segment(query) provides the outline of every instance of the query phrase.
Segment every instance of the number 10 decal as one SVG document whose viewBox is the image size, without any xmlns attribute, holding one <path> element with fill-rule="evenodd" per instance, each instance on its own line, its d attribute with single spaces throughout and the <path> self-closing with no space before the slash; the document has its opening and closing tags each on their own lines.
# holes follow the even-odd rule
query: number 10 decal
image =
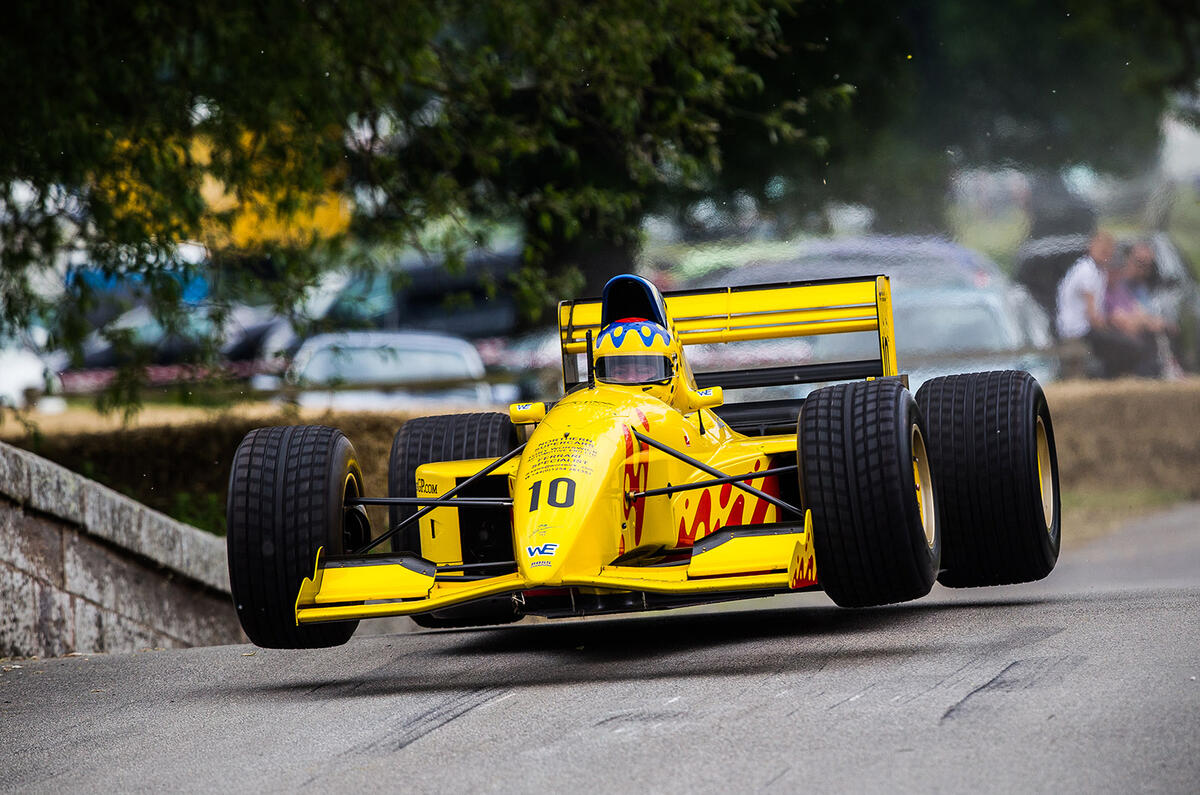
<svg viewBox="0 0 1200 795">
<path fill-rule="evenodd" d="M 562 508 L 574 505 L 576 483 L 572 478 L 560 477 L 550 481 L 546 490 L 546 502 L 548 506 Z M 538 481 L 530 486 L 531 494 L 530 511 L 538 510 L 542 490 L 542 481 Z"/>
</svg>

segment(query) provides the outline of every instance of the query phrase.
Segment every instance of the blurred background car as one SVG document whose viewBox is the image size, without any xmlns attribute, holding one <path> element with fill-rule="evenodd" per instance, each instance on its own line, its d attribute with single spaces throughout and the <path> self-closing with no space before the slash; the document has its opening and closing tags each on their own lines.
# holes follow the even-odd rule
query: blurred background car
<svg viewBox="0 0 1200 795">
<path fill-rule="evenodd" d="M 81 303 L 85 308 L 84 318 L 90 327 L 98 328 L 132 309 L 146 304 L 151 294 L 151 288 L 143 274 L 136 271 L 118 272 L 103 269 L 87 261 L 70 262 L 65 271 L 61 287 L 62 299 Z M 175 282 L 181 303 L 185 305 L 196 305 L 210 296 L 212 286 L 204 268 L 208 255 L 205 247 L 195 244 L 185 243 L 178 246 L 175 253 L 178 258 L 175 264 L 164 268 L 162 275 Z"/>
<path fill-rule="evenodd" d="M 769 256 L 744 258 L 713 267 L 708 272 L 693 274 L 682 286 L 715 286 L 728 282 L 722 275 L 754 269 L 764 282 L 870 274 L 888 274 L 893 282 L 919 286 L 985 287 L 1010 283 L 1008 278 L 997 264 L 979 252 L 945 239 L 936 237 L 871 235 L 856 237 L 806 240 L 787 253 L 777 250 Z M 751 283 L 742 279 L 739 284 Z"/>
<path fill-rule="evenodd" d="M 155 276 L 158 280 L 153 287 L 142 272 L 110 272 L 83 261 L 67 266 L 57 300 L 83 308 L 83 320 L 91 331 L 80 341 L 78 354 L 72 357 L 65 349 L 47 350 L 45 358 L 60 375 L 67 393 L 80 394 L 98 391 L 113 381 L 118 367 L 135 363 L 147 366 L 142 375 L 148 384 L 161 385 L 199 378 L 197 368 L 190 365 L 207 346 L 216 344 L 217 366 L 206 368 L 206 373 L 223 369 L 222 365 L 257 358 L 258 348 L 237 347 L 248 333 L 268 322 L 274 315 L 268 307 L 228 300 L 223 294 L 221 270 L 212 265 L 203 246 L 185 243 L 177 248 L 178 262 L 165 267 Z M 165 289 L 178 295 L 179 315 L 169 329 L 151 307 L 153 293 Z M 51 326 L 61 321 L 52 316 L 45 321 Z M 45 334 L 42 349 L 50 336 Z"/>
<path fill-rule="evenodd" d="M 1044 383 L 1060 377 L 1061 360 L 1051 334 L 1049 317 L 1024 288 L 1014 284 L 995 263 L 980 253 L 946 240 L 906 237 L 877 237 L 807 244 L 801 256 L 778 261 L 753 263 L 709 275 L 685 286 L 700 288 L 884 274 L 890 276 L 900 372 L 908 373 L 912 390 L 935 375 L 995 369 L 1025 369 Z M 840 334 L 766 345 L 755 342 L 698 347 L 689 359 L 697 370 L 720 370 L 794 362 L 811 363 L 869 357 L 877 343 L 874 334 Z M 730 401 L 784 396 L 776 394 L 730 394 Z M 791 397 L 810 391 L 815 385 L 790 392 Z"/>
<path fill-rule="evenodd" d="M 1018 307 L 1014 293 L 994 289 L 978 290 L 956 287 L 896 291 L 893 296 L 894 329 L 900 373 L 908 374 L 910 390 L 916 391 L 924 381 L 936 376 L 965 372 L 1012 369 L 1030 371 L 1042 384 L 1056 380 L 1061 372 L 1061 360 L 1050 340 L 1048 319 L 1035 306 L 1036 322 L 1027 326 L 1017 320 L 1029 307 Z M 690 352 L 690 362 L 697 372 L 776 366 L 786 363 L 809 364 L 868 359 L 878 356 L 878 339 L 874 333 L 847 333 L 767 343 L 748 342 L 698 346 Z M 727 402 L 804 396 L 822 383 L 760 390 L 726 390 Z"/>
<path fill-rule="evenodd" d="M 518 328 L 519 316 L 516 300 L 506 286 L 507 276 L 520 266 L 519 248 L 516 244 L 494 249 L 477 248 L 465 255 L 462 267 L 452 270 L 439 258 L 412 252 L 377 270 L 358 273 L 339 272 L 312 290 L 299 314 L 322 332 L 371 329 L 407 329 L 447 333 L 471 339 L 506 336 Z M 267 360 L 295 352 L 305 335 L 288 317 L 269 317 L 256 324 L 249 324 L 243 336 L 230 342 L 230 349 L 246 359 L 257 358 Z"/>
<path fill-rule="evenodd" d="M 992 289 L 937 288 L 923 291 L 900 291 L 893 298 L 893 308 L 899 370 L 909 375 L 911 389 L 915 391 L 924 381 L 936 376 L 956 373 L 1014 369 L 1028 371 L 1043 384 L 1059 377 L 1060 362 L 1051 345 L 1048 318 L 1039 311 L 1034 322 L 1020 322 L 1020 318 L 1031 309 L 1022 306 L 1014 293 Z M 814 356 L 821 360 L 839 357 L 870 356 L 878 344 L 873 335 L 844 334 L 821 337 L 814 340 Z"/>
<path fill-rule="evenodd" d="M 107 336 L 94 331 L 84 340 L 80 367 L 86 369 L 119 367 L 140 354 L 146 363 L 161 365 L 174 364 L 185 360 L 199 351 L 205 339 L 213 337 L 216 324 L 211 307 L 202 304 L 193 306 L 185 314 L 179 327 L 169 331 L 146 305 L 129 310 L 110 322 Z M 229 360 L 238 361 L 246 357 L 237 355 L 233 348 L 249 328 L 260 322 L 264 310 L 256 307 L 236 306 L 229 309 L 215 337 L 221 345 L 220 352 Z M 114 344 L 109 335 L 127 335 L 128 348 Z"/>
<path fill-rule="evenodd" d="M 909 286 L 983 288 L 1008 284 L 1007 277 L 997 264 L 977 251 L 942 238 L 909 236 L 869 236 L 854 238 L 805 242 L 796 258 L 789 260 L 789 264 L 803 272 L 825 271 L 830 277 L 848 275 L 853 271 L 888 275 L 894 283 Z M 826 278 L 822 276 L 804 276 L 803 278 Z"/>
<path fill-rule="evenodd" d="M 488 369 L 506 380 L 513 382 L 517 401 L 542 400 L 561 394 L 563 388 L 561 367 L 562 363 L 559 334 L 557 327 L 547 327 L 509 338 L 493 338 L 477 342 L 478 349 Z"/>
<path fill-rule="evenodd" d="M 494 406 L 516 398 L 511 388 L 495 388 L 484 382 L 485 368 L 477 351 L 469 341 L 448 335 L 405 331 L 351 331 L 315 335 L 300 345 L 283 377 L 259 373 L 251 379 L 252 390 L 272 392 L 304 408 L 339 410 L 404 410 L 431 406 L 452 407 Z"/>
</svg>

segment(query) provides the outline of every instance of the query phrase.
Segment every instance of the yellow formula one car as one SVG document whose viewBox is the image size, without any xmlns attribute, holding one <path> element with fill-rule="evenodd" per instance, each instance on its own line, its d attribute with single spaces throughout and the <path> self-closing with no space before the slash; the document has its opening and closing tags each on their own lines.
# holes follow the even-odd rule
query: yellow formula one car
<svg viewBox="0 0 1200 795">
<path fill-rule="evenodd" d="M 368 498 L 355 450 L 341 432 L 324 426 L 274 427 L 251 431 L 236 451 L 228 497 L 228 548 L 232 591 L 241 623 L 253 643 L 269 647 L 318 647 L 345 643 L 361 618 L 407 614 L 426 627 L 507 623 L 529 614 L 553 617 L 664 608 L 820 588 L 842 607 L 881 605 L 928 594 L 935 579 L 954 587 L 1016 583 L 1045 577 L 1057 561 L 1060 533 L 1058 473 L 1050 415 L 1039 384 L 1025 372 L 1007 371 L 937 377 L 912 396 L 897 373 L 888 279 L 883 276 L 661 294 L 645 279 L 622 275 L 607 284 L 602 300 L 564 301 L 559 310 L 565 396 L 553 404 L 515 404 L 507 413 L 448 415 L 409 420 L 395 436 L 389 463 L 389 498 Z M 866 332 L 879 336 L 878 359 L 693 374 L 685 356 L 688 345 Z M 723 404 L 723 390 L 833 381 L 804 398 Z M 373 535 L 366 505 L 391 506 L 387 531 Z"/>
</svg>

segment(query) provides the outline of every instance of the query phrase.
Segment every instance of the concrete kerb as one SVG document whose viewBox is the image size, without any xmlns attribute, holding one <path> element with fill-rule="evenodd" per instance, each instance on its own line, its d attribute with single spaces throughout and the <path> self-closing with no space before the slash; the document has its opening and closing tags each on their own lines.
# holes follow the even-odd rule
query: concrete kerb
<svg viewBox="0 0 1200 795">
<path fill-rule="evenodd" d="M 87 534 L 124 548 L 149 561 L 220 592 L 230 593 L 224 540 L 170 518 L 65 468 L 22 450 L 0 442 L 0 494 L 34 511 L 52 516 L 79 527 Z"/>
</svg>

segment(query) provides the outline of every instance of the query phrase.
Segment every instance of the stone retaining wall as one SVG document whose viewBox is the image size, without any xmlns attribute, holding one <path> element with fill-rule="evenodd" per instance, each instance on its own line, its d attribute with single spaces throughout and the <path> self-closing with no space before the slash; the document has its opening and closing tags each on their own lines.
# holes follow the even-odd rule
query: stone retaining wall
<svg viewBox="0 0 1200 795">
<path fill-rule="evenodd" d="M 224 540 L 169 518 L 67 469 L 0 442 L 0 656 L 54 656 L 72 652 L 133 651 L 137 649 L 245 642 L 230 600 Z"/>
</svg>

